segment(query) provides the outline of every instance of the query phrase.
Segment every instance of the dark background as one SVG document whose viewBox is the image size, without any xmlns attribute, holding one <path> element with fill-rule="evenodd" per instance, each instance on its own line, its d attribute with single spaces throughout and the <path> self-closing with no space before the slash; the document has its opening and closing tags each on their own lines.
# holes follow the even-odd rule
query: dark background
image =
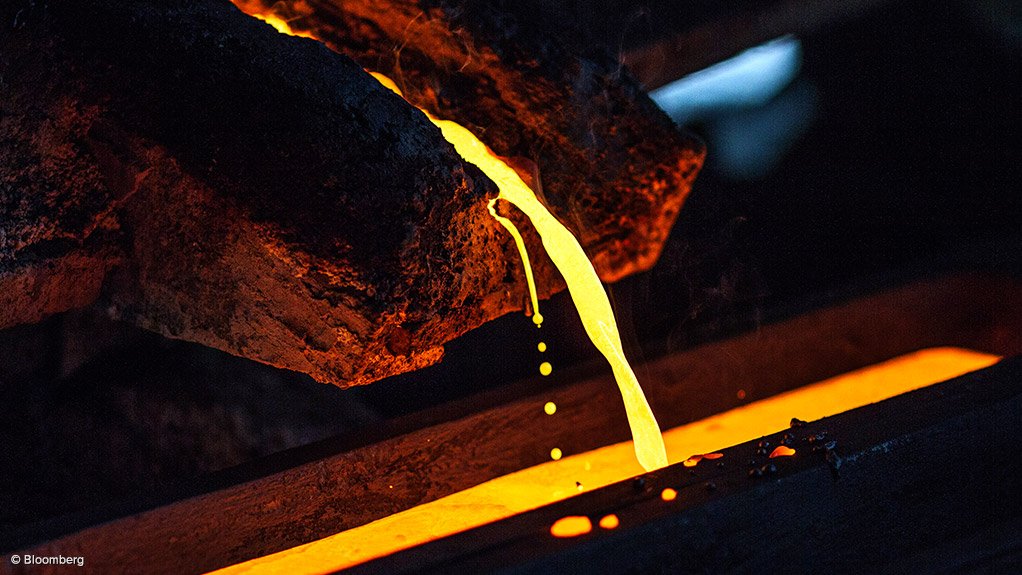
<svg viewBox="0 0 1022 575">
<path fill-rule="evenodd" d="M 977 10 L 968 2 L 893 2 L 863 15 L 830 23 L 799 35 L 805 53 L 799 78 L 773 101 L 810 94 L 809 124 L 767 173 L 751 178 L 716 162 L 714 145 L 721 127 L 751 124 L 760 110 L 734 110 L 690 127 L 710 143 L 707 163 L 656 268 L 610 287 L 628 352 L 636 361 L 734 334 L 825 302 L 964 265 L 1017 270 L 1022 218 L 1019 184 L 1022 167 L 1022 96 L 1018 12 L 1011 2 L 978 2 L 991 10 Z M 563 383 L 565 367 L 597 359 L 564 293 L 541 305 L 547 320 L 540 331 L 518 313 L 499 319 L 448 345 L 445 362 L 428 369 L 346 391 L 190 343 L 169 340 L 106 319 L 101 309 L 72 312 L 0 333 L 0 406 L 0 537 L 25 524 L 174 485 L 279 451 L 341 434 L 357 435 L 395 417 L 537 375 L 537 341 L 547 341 L 555 371 L 546 381 L 552 386 Z"/>
</svg>

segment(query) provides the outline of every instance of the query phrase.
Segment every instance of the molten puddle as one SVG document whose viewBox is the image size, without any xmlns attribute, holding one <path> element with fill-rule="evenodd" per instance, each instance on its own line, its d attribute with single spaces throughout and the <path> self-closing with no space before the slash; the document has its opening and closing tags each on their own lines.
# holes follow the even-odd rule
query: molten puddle
<svg viewBox="0 0 1022 575">
<path fill-rule="evenodd" d="M 643 473 L 633 457 L 630 443 L 624 442 L 537 465 L 308 544 L 223 569 L 221 573 L 329 573 L 575 496 L 579 481 L 590 491 Z M 679 463 L 692 453 L 705 453 L 704 459 L 723 448 L 787 429 L 793 416 L 812 421 L 872 403 L 992 365 L 999 357 L 951 347 L 923 350 L 754 403 L 664 432 L 670 462 Z"/>
<path fill-rule="evenodd" d="M 592 524 L 590 519 L 585 516 L 566 516 L 556 521 L 551 527 L 550 532 L 554 537 L 565 538 L 575 537 L 589 533 L 592 529 Z"/>
</svg>

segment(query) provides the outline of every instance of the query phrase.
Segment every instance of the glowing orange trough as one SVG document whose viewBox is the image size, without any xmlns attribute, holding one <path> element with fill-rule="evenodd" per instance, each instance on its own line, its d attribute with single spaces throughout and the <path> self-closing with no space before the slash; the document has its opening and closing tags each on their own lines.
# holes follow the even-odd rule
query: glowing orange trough
<svg viewBox="0 0 1022 575">
<path fill-rule="evenodd" d="M 329 573 L 571 497 L 578 493 L 577 483 L 593 490 L 643 473 L 632 454 L 630 443 L 625 442 L 578 454 L 574 454 L 483 483 L 469 489 L 320 540 L 222 569 L 219 574 Z M 695 453 L 708 453 L 786 429 L 792 416 L 811 421 L 870 404 L 994 364 L 999 357 L 956 348 L 939 348 L 916 352 L 666 431 L 664 435 L 670 463 L 681 463 Z M 578 536 L 584 521 L 572 518 L 570 525 L 557 528 L 559 536 Z M 674 491 L 664 495 L 664 505 L 674 504 L 678 494 Z M 587 518 L 590 531 L 596 518 Z"/>
</svg>

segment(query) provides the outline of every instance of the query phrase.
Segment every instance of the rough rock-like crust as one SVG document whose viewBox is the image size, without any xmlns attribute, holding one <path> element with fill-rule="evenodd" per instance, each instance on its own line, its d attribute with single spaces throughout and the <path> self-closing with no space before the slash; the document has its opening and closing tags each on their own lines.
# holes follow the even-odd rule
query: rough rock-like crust
<svg viewBox="0 0 1022 575">
<path fill-rule="evenodd" d="M 526 159 L 538 166 L 544 197 L 552 211 L 578 235 L 604 281 L 610 282 L 653 266 L 704 158 L 704 149 L 699 141 L 681 133 L 620 64 L 598 46 L 587 50 L 582 33 L 567 20 L 540 18 L 517 0 L 233 0 L 248 13 L 279 13 L 296 31 L 309 33 L 373 71 L 383 72 L 395 80 L 409 102 L 470 127 L 500 156 Z M 541 275 L 557 277 L 534 235 L 527 236 Z M 559 282 L 545 284 L 546 293 L 562 288 Z"/>
<path fill-rule="evenodd" d="M 344 386 L 361 384 L 437 362 L 442 355 L 442 344 L 488 320 L 521 307 L 521 270 L 513 244 L 486 211 L 487 199 L 496 194 L 492 182 L 463 162 L 424 116 L 377 84 L 358 64 L 312 40 L 287 37 L 220 0 L 57 0 L 43 3 L 20 0 L 0 9 L 2 20 L 16 25 L 0 37 L 0 75 L 6 96 L 0 101 L 0 328 L 93 302 L 98 297 L 113 313 L 174 338 L 194 341 Z M 649 186 L 590 215 L 601 224 L 582 236 L 605 277 L 616 277 L 650 264 L 671 224 L 638 237 L 623 228 L 619 238 L 605 241 L 606 233 L 625 221 L 664 225 L 663 215 L 649 214 L 651 204 L 675 213 L 687 191 L 687 179 L 665 176 L 647 166 L 607 162 Z M 554 209 L 576 202 L 576 216 L 602 202 L 602 181 L 558 192 Z M 699 148 L 683 146 L 667 125 L 650 139 L 666 135 L 676 165 L 684 167 L 690 180 L 701 158 Z M 607 142 L 590 148 L 608 156 L 646 153 L 637 142 Z M 549 266 L 537 270 L 540 283 L 553 286 L 557 279 Z M 627 258 L 618 246 L 637 241 L 651 242 Z"/>
</svg>

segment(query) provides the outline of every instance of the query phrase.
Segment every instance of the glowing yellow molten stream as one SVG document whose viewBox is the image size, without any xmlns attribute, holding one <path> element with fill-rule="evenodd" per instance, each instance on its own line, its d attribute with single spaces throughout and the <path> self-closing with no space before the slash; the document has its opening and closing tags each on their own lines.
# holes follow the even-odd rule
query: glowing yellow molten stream
<svg viewBox="0 0 1022 575">
<path fill-rule="evenodd" d="M 636 457 L 644 469 L 651 471 L 667 465 L 667 457 L 660 429 L 624 352 L 613 311 L 605 290 L 592 264 L 574 235 L 549 212 L 519 175 L 467 129 L 452 121 L 438 119 L 427 111 L 422 110 L 433 124 L 440 128 L 443 136 L 465 160 L 475 165 L 497 184 L 499 191 L 498 198 L 512 203 L 527 216 L 539 234 L 547 254 L 563 276 L 588 336 L 610 364 L 622 396 L 632 434 Z M 536 316 L 541 321 L 535 289 L 525 247 L 520 234 L 510 221 L 497 215 L 493 200 L 490 204 L 490 213 L 512 233 L 526 266 Z M 374 72 L 373 76 L 400 96 L 402 94 L 388 77 Z"/>
<path fill-rule="evenodd" d="M 496 219 L 509 233 L 514 240 L 520 255 L 523 265 L 531 300 L 533 312 L 533 321 L 538 327 L 542 325 L 543 317 L 539 310 L 538 295 L 530 261 L 524 240 L 514 223 L 508 219 L 498 214 L 495 209 L 496 198 L 488 203 L 488 210 L 492 217 Z"/>
<path fill-rule="evenodd" d="M 420 109 L 465 160 L 475 165 L 497 184 L 499 191 L 498 198 L 512 203 L 528 217 L 537 231 L 550 258 L 564 278 L 588 336 L 610 364 L 622 396 L 632 436 L 636 457 L 644 469 L 651 471 L 667 465 L 667 458 L 661 431 L 630 365 L 624 354 L 614 314 L 605 290 L 592 264 L 573 234 L 551 214 L 517 173 L 468 130 L 455 122 L 437 118 L 427 111 Z M 512 235 L 522 259 L 534 312 L 533 320 L 538 327 L 542 322 L 535 283 L 523 238 L 513 223 L 496 212 L 494 199 L 488 205 L 489 213 Z M 275 15 L 247 9 L 244 0 L 235 0 L 241 9 L 268 23 L 281 33 L 313 37 L 304 33 L 296 33 L 287 22 Z M 382 74 L 370 72 L 380 83 L 400 96 L 401 92 L 393 81 Z"/>
</svg>

